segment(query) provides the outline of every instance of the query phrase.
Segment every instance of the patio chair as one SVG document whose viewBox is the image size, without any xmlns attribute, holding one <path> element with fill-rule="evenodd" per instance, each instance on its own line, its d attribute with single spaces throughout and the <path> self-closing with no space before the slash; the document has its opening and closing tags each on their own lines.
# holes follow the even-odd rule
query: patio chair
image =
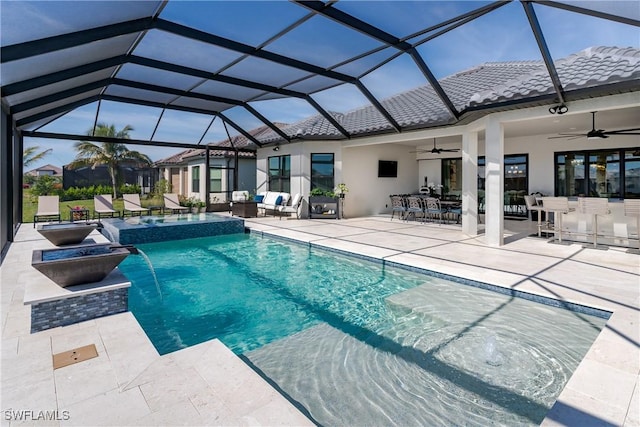
<svg viewBox="0 0 640 427">
<path fill-rule="evenodd" d="M 139 215 L 145 214 L 149 214 L 149 209 L 141 206 L 140 198 L 138 194 L 123 194 L 124 204 L 124 208 L 123 215 L 124 217 L 128 213 L 133 216 L 137 213 Z"/>
<path fill-rule="evenodd" d="M 295 213 L 298 220 L 300 218 L 299 213 L 299 209 L 303 199 L 301 193 L 295 193 L 294 197 L 290 206 L 279 206 L 278 209 L 280 220 L 283 213 Z"/>
<path fill-rule="evenodd" d="M 439 199 L 432 197 L 426 197 L 425 200 L 425 214 L 434 218 L 438 218 L 439 223 L 442 223 L 443 219 L 443 214 L 446 214 L 446 209 L 443 209 L 440 203 Z"/>
<path fill-rule="evenodd" d="M 186 213 L 189 209 L 188 207 L 180 205 L 178 195 L 174 193 L 165 193 L 163 196 L 163 201 L 164 205 L 163 210 L 169 210 L 172 214 L 179 213 Z"/>
<path fill-rule="evenodd" d="M 94 212 L 93 219 L 100 219 L 104 217 L 109 217 L 113 218 L 115 216 L 120 218 L 120 212 L 113 209 L 112 196 L 110 195 L 95 195 L 94 198 Z"/>
<path fill-rule="evenodd" d="M 400 217 L 401 219 L 405 219 L 405 215 L 407 211 L 403 198 L 403 197 L 395 195 L 391 195 L 390 197 L 391 201 L 392 213 L 391 220 L 393 220 L 394 215 L 397 211 L 398 212 L 400 213 Z"/>
<path fill-rule="evenodd" d="M 43 221 L 50 221 L 57 220 L 59 223 L 61 220 L 59 205 L 59 196 L 38 196 L 38 206 L 37 211 L 34 215 L 34 223 L 33 227 L 35 228 L 36 222 Z"/>
<path fill-rule="evenodd" d="M 406 217 L 413 216 L 414 220 L 418 219 L 417 218 L 417 213 L 421 214 L 423 222 L 425 218 L 425 210 L 423 206 L 422 199 L 416 196 L 407 196 L 407 202 Z"/>
<path fill-rule="evenodd" d="M 461 202 L 460 204 L 450 205 L 449 204 L 446 208 L 446 217 L 449 218 L 452 216 L 455 218 L 456 224 L 462 223 L 461 222 L 462 213 L 462 209 Z"/>
</svg>

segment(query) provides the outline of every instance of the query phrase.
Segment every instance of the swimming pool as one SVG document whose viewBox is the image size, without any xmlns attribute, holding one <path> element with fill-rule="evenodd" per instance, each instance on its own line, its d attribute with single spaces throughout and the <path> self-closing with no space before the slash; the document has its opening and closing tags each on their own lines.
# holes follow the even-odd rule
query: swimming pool
<svg viewBox="0 0 640 427">
<path fill-rule="evenodd" d="M 485 425 L 489 423 L 511 425 L 538 425 L 607 320 L 489 291 L 296 244 L 251 235 L 239 234 L 215 237 L 139 245 L 151 259 L 160 282 L 161 300 L 147 267 L 139 257 L 127 257 L 121 268 L 133 282 L 129 306 L 161 354 L 214 338 L 222 341 L 306 410 L 312 419 L 322 425 Z"/>
</svg>

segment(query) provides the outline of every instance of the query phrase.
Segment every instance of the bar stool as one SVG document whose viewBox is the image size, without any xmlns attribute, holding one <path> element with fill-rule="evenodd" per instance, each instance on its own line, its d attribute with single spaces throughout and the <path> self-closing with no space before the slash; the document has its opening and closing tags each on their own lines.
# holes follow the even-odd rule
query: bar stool
<svg viewBox="0 0 640 427">
<path fill-rule="evenodd" d="M 640 253 L 640 199 L 624 199 L 624 216 L 636 217 L 637 225 L 636 234 L 638 239 L 638 243 L 639 247 L 637 251 Z M 636 251 L 629 249 L 629 253 L 636 253 Z"/>
<path fill-rule="evenodd" d="M 568 201 L 568 197 L 543 197 L 542 200 L 543 210 L 547 213 L 547 220 L 549 211 L 554 213 L 554 234 L 559 234 L 559 243 L 563 242 L 562 241 L 562 215 L 573 211 L 576 209 L 569 208 Z"/>
<path fill-rule="evenodd" d="M 598 215 L 607 215 L 611 213 L 608 206 L 608 199 L 604 198 L 589 197 L 589 198 L 582 197 L 578 199 L 578 212 L 582 214 L 589 214 L 593 216 L 593 247 L 597 249 L 598 221 Z"/>
<path fill-rule="evenodd" d="M 532 221 L 532 212 L 537 210 L 537 223 L 538 237 L 541 237 L 542 221 L 541 223 L 542 212 L 544 209 L 542 205 L 538 205 L 536 198 L 532 195 L 524 195 L 524 199 L 527 209 L 529 213 L 529 220 Z"/>
</svg>

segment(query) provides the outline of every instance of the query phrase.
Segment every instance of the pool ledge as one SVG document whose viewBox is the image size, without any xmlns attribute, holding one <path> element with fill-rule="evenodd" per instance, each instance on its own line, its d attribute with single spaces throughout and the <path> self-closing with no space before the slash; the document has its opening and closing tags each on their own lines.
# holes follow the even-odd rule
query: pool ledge
<svg viewBox="0 0 640 427">
<path fill-rule="evenodd" d="M 101 281 L 97 282 L 65 287 L 61 287 L 49 279 L 42 275 L 40 280 L 30 282 L 25 286 L 24 301 L 24 305 L 33 305 L 53 301 L 61 300 L 93 294 L 112 291 L 118 289 L 131 287 L 131 283 L 117 267 Z"/>
</svg>

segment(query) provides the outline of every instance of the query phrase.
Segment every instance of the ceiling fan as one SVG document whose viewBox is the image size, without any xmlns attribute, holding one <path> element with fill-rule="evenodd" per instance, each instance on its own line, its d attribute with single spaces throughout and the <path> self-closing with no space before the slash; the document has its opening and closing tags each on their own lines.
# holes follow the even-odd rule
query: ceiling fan
<svg viewBox="0 0 640 427">
<path fill-rule="evenodd" d="M 556 136 L 547 138 L 550 139 L 566 138 L 573 139 L 587 136 L 585 137 L 588 139 L 604 139 L 609 137 L 609 135 L 640 135 L 640 128 L 620 129 L 622 130 L 607 131 L 603 129 L 596 129 L 595 124 L 595 116 L 597 111 L 591 112 L 592 116 L 592 129 L 586 133 L 561 133 Z"/>
<path fill-rule="evenodd" d="M 442 152 L 457 152 L 460 150 L 458 149 L 451 149 L 437 148 L 436 145 L 436 140 L 434 137 L 433 141 L 434 147 L 430 150 L 418 150 L 414 152 L 419 153 L 428 153 L 439 154 Z"/>
</svg>

